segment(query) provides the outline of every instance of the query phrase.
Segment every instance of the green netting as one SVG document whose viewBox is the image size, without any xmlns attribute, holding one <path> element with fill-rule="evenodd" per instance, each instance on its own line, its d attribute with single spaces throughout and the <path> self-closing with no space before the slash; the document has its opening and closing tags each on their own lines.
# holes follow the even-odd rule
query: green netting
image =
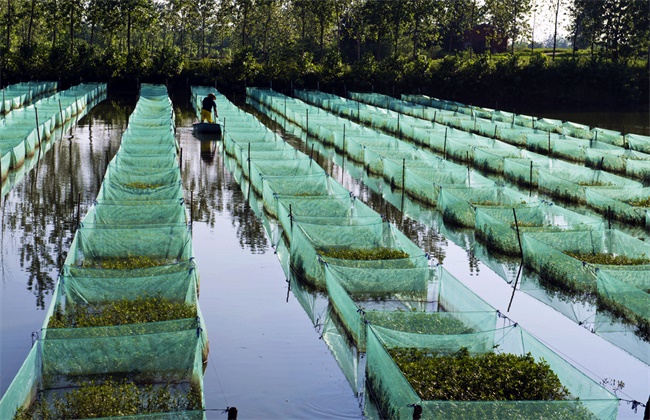
<svg viewBox="0 0 650 420">
<path fill-rule="evenodd" d="M 121 184 L 105 182 L 100 188 L 97 198 L 98 203 L 104 200 L 112 200 L 127 201 L 129 200 L 157 202 L 163 200 L 183 200 L 183 193 L 179 188 L 181 184 L 174 184 L 166 185 L 154 188 L 130 188 Z"/>
<path fill-rule="evenodd" d="M 547 157 L 532 152 L 522 151 L 522 158 L 505 158 L 503 165 L 503 174 L 505 178 L 524 186 L 537 186 L 539 181 L 539 169 L 544 169 L 549 167 L 556 161 Z"/>
<path fill-rule="evenodd" d="M 67 266 L 62 276 L 61 287 L 66 305 L 94 302 L 104 302 L 122 299 L 134 299 L 139 296 L 145 295 L 164 298 L 173 301 L 179 301 L 191 304 L 196 303 L 199 280 L 195 264 L 191 261 L 184 261 L 180 263 L 148 268 L 125 270 L 113 270 Z"/>
<path fill-rule="evenodd" d="M 319 321 L 322 327 L 321 336 L 349 383 L 356 397 L 362 397 L 364 394 L 365 376 L 365 353 L 359 351 L 355 346 L 351 346 L 347 334 L 338 317 L 329 306 Z"/>
<path fill-rule="evenodd" d="M 97 224 L 91 228 L 83 226 L 77 232 L 65 263 L 71 265 L 95 265 L 107 259 L 145 257 L 149 258 L 160 265 L 187 260 L 192 257 L 191 236 L 186 223 L 166 226 L 130 225 L 103 227 Z M 131 268 L 128 264 L 125 268 Z"/>
<path fill-rule="evenodd" d="M 452 335 L 422 334 L 398 331 L 369 324 L 367 342 L 367 379 L 372 393 L 385 417 L 397 419 L 409 419 L 413 417 L 413 404 L 418 404 L 423 408 L 422 418 L 464 419 L 469 418 L 514 418 L 519 419 L 542 418 L 565 419 L 569 418 L 616 419 L 618 407 L 618 398 L 605 390 L 522 329 L 517 327 L 508 327 L 492 331 Z M 472 355 L 494 352 L 518 355 L 530 354 L 537 361 L 544 360 L 558 377 L 563 386 L 569 391 L 570 396 L 567 400 L 550 401 L 422 401 L 386 350 L 393 348 L 414 348 L 423 349 L 434 354 L 453 354 L 462 347 L 467 348 Z"/>
<path fill-rule="evenodd" d="M 509 255 L 520 255 L 521 251 L 518 236 L 528 232 L 570 231 L 579 230 L 601 230 L 606 228 L 603 220 L 574 212 L 546 202 L 541 202 L 527 207 L 507 208 L 477 207 L 475 228 L 477 237 L 486 243 L 490 248 Z"/>
<path fill-rule="evenodd" d="M 146 168 L 167 169 L 178 167 L 178 161 L 175 155 L 170 154 L 152 155 L 142 155 L 123 153 L 118 152 L 113 158 L 109 164 L 109 170 L 128 170 L 131 168 L 138 168 L 142 169 Z"/>
<path fill-rule="evenodd" d="M 491 187 L 475 187 L 465 188 L 459 187 L 449 188 L 441 188 L 438 203 L 438 207 L 442 213 L 444 221 L 464 227 L 474 227 L 476 222 L 476 209 L 479 207 L 490 207 L 523 208 L 538 204 L 538 200 L 503 186 L 493 186 Z"/>
<path fill-rule="evenodd" d="M 594 333 L 610 342 L 614 345 L 624 350 L 646 364 L 650 364 L 650 355 L 648 351 L 648 340 L 644 339 L 639 336 L 639 326 L 642 324 L 637 325 L 619 322 L 615 316 L 605 311 L 597 311 L 595 317 L 593 324 L 593 329 Z"/>
<path fill-rule="evenodd" d="M 325 288 L 325 279 L 322 262 L 335 265 L 371 270 L 381 268 L 411 268 L 424 267 L 428 265 L 427 256 L 403 234 L 393 226 L 385 222 L 380 221 L 374 224 L 354 225 L 349 226 L 326 224 L 316 224 L 301 222 L 294 222 L 288 234 L 290 238 L 291 262 L 294 269 L 309 282 L 320 288 Z M 386 248 L 405 252 L 408 257 L 386 260 L 347 260 L 322 256 L 323 251 L 338 250 L 375 250 L 381 248 Z"/>
<path fill-rule="evenodd" d="M 526 233 L 522 235 L 522 243 L 524 254 L 524 263 L 539 273 L 544 278 L 569 292 L 588 293 L 593 294 L 597 291 L 595 269 L 619 270 L 623 273 L 627 270 L 650 269 L 650 262 L 646 262 L 639 265 L 632 265 L 629 260 L 621 265 L 614 265 L 602 264 L 581 260 L 566 254 L 566 251 L 575 255 L 611 257 L 616 256 L 646 261 L 650 255 L 650 244 L 649 244 L 617 230 L 583 231 L 539 233 Z"/>
<path fill-rule="evenodd" d="M 373 224 L 381 222 L 381 216 L 362 202 L 353 197 L 349 193 L 344 195 L 312 196 L 276 196 L 278 213 L 277 217 L 284 231 L 291 232 L 293 222 L 303 222 L 315 224 L 330 224 L 353 225 Z"/>
<path fill-rule="evenodd" d="M 113 200 L 109 201 L 104 200 L 101 204 L 99 203 L 92 206 L 82 221 L 82 225 L 89 227 L 92 225 L 131 225 L 156 224 L 165 225 L 187 223 L 188 219 L 186 210 L 182 202 L 178 200 L 169 200 L 152 203 L 144 210 L 141 202 L 127 201 L 122 202 Z"/>
<path fill-rule="evenodd" d="M 393 188 L 405 188 L 408 195 L 419 201 L 436 206 L 439 195 L 440 187 L 447 186 L 468 186 L 485 187 L 494 185 L 494 182 L 477 173 L 463 166 L 438 158 L 431 160 L 423 160 L 406 162 L 389 159 L 384 159 L 384 177 Z"/>
<path fill-rule="evenodd" d="M 344 327 L 360 350 L 365 350 L 365 324 L 366 320 L 374 325 L 387 326 L 405 331 L 420 332 L 424 325 L 434 325 L 433 319 L 438 317 L 439 321 L 435 326 L 446 329 L 444 333 L 456 332 L 493 330 L 496 322 L 496 311 L 470 291 L 441 267 L 433 269 L 426 267 L 407 269 L 380 268 L 372 271 L 364 270 L 360 272 L 357 268 L 330 265 L 326 264 L 325 269 L 327 290 L 333 308 L 340 318 Z"/>
<path fill-rule="evenodd" d="M 641 152 L 645 153 L 650 154 L 650 136 L 646 136 L 637 134 L 625 134 L 625 140 L 630 149 Z"/>
<path fill-rule="evenodd" d="M 263 180 L 262 195 L 265 207 L 272 216 L 278 217 L 277 198 L 287 196 L 309 197 L 328 196 L 349 196 L 350 193 L 339 183 L 330 176 L 324 172 L 297 176 L 264 176 Z"/>
<path fill-rule="evenodd" d="M 155 189 L 163 186 L 180 183 L 181 177 L 178 167 L 167 169 L 161 169 L 157 171 L 153 171 L 148 168 L 138 168 L 136 167 L 129 170 L 107 171 L 104 178 L 104 182 L 107 182 L 121 185 L 122 187 L 129 188 L 136 190 L 142 190 Z"/>
<path fill-rule="evenodd" d="M 257 136 L 254 141 L 243 142 L 231 140 L 229 136 L 224 136 L 224 142 L 227 154 L 234 157 L 237 161 L 242 163 L 246 162 L 246 156 L 251 155 L 255 157 L 258 157 L 260 153 L 275 152 L 296 153 L 296 149 L 293 148 L 284 141 L 277 141 L 269 139 L 260 142 L 259 139 L 266 138 L 266 133 Z"/>
<path fill-rule="evenodd" d="M 637 268 L 631 267 L 625 270 L 613 270 L 601 269 L 596 272 L 598 295 L 602 305 L 608 310 L 623 319 L 625 323 L 630 324 L 636 327 L 639 335 L 647 341 L 650 339 L 650 268 L 646 266 Z M 650 355 L 643 360 L 647 363 L 650 359 Z"/>
<path fill-rule="evenodd" d="M 6 162 L 6 156 L 10 156 L 9 166 L 12 170 L 23 165 L 26 157 L 30 157 L 36 154 L 42 142 L 50 137 L 56 126 L 61 125 L 72 116 L 81 112 L 87 103 L 99 97 L 104 90 L 105 85 L 80 85 L 78 89 L 72 88 L 67 91 L 59 93 L 50 98 L 43 99 L 36 102 L 28 107 L 16 109 L 5 116 L 0 127 L 0 156 L 3 162 Z M 53 90 L 52 82 L 46 82 L 40 87 L 45 91 Z M 22 97 L 31 101 L 32 93 L 25 93 Z M 78 97 L 70 97 L 73 91 L 78 92 Z M 22 103 L 14 103 L 7 111 L 14 105 L 22 107 Z M 24 87 L 28 92 L 32 92 L 29 87 Z M 3 107 L 7 105 L 7 100 L 3 101 Z M 23 86 L 17 89 L 22 90 Z"/>
<path fill-rule="evenodd" d="M 647 218 L 650 205 L 650 188 L 638 187 L 634 188 L 586 188 L 586 199 L 588 204 L 600 212 L 616 219 L 639 226 L 644 226 L 650 228 Z"/>
<path fill-rule="evenodd" d="M 504 162 L 506 158 L 521 158 L 521 150 L 514 148 L 507 148 L 499 149 L 495 148 L 477 147 L 474 151 L 474 158 L 473 163 L 475 167 L 484 171 L 500 174 L 504 172 Z"/>
<path fill-rule="evenodd" d="M 287 161 L 265 160 L 258 160 L 250 161 L 250 173 L 248 173 L 249 166 L 248 162 L 241 167 L 248 176 L 252 186 L 259 194 L 263 194 L 263 179 L 269 176 L 273 177 L 278 176 L 298 176 L 318 174 L 323 174 L 324 170 L 315 162 L 307 156 L 303 156 Z"/>
<path fill-rule="evenodd" d="M 622 149 L 616 150 L 608 150 L 588 149 L 586 155 L 586 165 L 598 169 L 602 169 L 622 174 L 631 177 L 644 180 L 650 180 L 650 155 L 640 152 Z"/>
<path fill-rule="evenodd" d="M 642 187 L 639 182 L 630 180 L 625 178 L 598 170 L 587 168 L 574 166 L 572 167 L 565 164 L 538 170 L 539 179 L 538 184 L 540 192 L 544 192 L 552 195 L 557 198 L 568 200 L 580 203 L 586 203 L 586 188 L 592 188 L 608 187 L 631 188 Z"/>
</svg>

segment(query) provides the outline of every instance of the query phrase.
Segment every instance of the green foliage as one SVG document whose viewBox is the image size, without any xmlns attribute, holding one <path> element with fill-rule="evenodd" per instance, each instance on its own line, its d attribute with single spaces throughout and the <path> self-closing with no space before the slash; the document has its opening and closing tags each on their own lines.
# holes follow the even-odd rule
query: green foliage
<svg viewBox="0 0 650 420">
<path fill-rule="evenodd" d="M 126 257 L 116 257 L 94 258 L 88 258 L 83 261 L 81 266 L 84 268 L 90 268 L 113 269 L 122 270 L 154 267 L 174 263 L 175 261 L 171 259 L 160 258 L 145 256 L 130 256 Z"/>
<path fill-rule="evenodd" d="M 52 419 L 75 419 L 126 416 L 159 413 L 167 413 L 182 412 L 190 410 L 202 410 L 202 400 L 200 386 L 192 384 L 187 392 L 175 390 L 169 384 L 161 385 L 139 385 L 127 380 L 116 381 L 111 378 L 101 383 L 91 381 L 74 390 L 67 392 L 62 396 L 54 396 L 49 404 L 42 395 L 27 409 L 19 408 L 13 420 Z"/>
<path fill-rule="evenodd" d="M 338 248 L 333 248 L 323 249 L 318 252 L 324 257 L 331 258 L 349 260 L 384 260 L 410 258 L 409 257 L 408 253 L 400 250 L 383 247 L 378 248 L 366 249 Z"/>
<path fill-rule="evenodd" d="M 125 299 L 92 305 L 76 305 L 71 308 L 66 308 L 65 314 L 58 305 L 48 324 L 48 328 L 72 328 L 95 327 L 148 323 L 179 319 L 192 318 L 196 317 L 196 306 L 157 297 L 144 296 L 131 300 Z"/>
<path fill-rule="evenodd" d="M 153 189 L 161 187 L 164 184 L 153 184 L 142 182 L 133 182 L 125 184 L 126 187 L 134 189 Z"/>
<path fill-rule="evenodd" d="M 475 332 L 471 328 L 467 327 L 463 322 L 451 316 L 446 316 L 446 313 L 440 313 L 436 316 L 426 312 L 396 312 L 380 312 L 382 313 L 368 312 L 365 317 L 370 323 L 393 330 L 419 334 L 433 334 L 437 335 L 460 334 L 466 334 Z"/>
<path fill-rule="evenodd" d="M 390 354 L 420 397 L 425 400 L 482 401 L 563 400 L 569 398 L 569 392 L 562 385 L 559 379 L 544 360 L 538 362 L 529 354 L 522 356 L 510 354 L 497 354 L 493 353 L 471 356 L 466 348 L 461 348 L 457 353 L 450 355 L 436 355 L 424 350 L 412 348 L 388 349 Z"/>
<path fill-rule="evenodd" d="M 633 200 L 627 201 L 628 204 L 634 207 L 650 208 L 650 197 L 643 199 Z"/>
<path fill-rule="evenodd" d="M 650 259 L 646 258 L 636 258 L 623 255 L 619 255 L 604 253 L 585 253 L 566 251 L 564 253 L 569 256 L 577 259 L 583 262 L 602 265 L 642 265 L 650 263 Z"/>
</svg>

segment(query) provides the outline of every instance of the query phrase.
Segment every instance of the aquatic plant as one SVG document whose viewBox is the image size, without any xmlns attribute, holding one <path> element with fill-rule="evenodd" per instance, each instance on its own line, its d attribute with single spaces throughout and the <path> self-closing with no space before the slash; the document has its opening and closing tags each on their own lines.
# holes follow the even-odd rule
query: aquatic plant
<svg viewBox="0 0 650 420">
<path fill-rule="evenodd" d="M 58 304 L 48 324 L 48 328 L 71 328 L 94 327 L 149 323 L 196 317 L 196 306 L 157 297 L 142 296 L 132 300 L 125 299 L 93 305 L 75 305 L 70 308 L 66 308 L 65 313 Z"/>
<path fill-rule="evenodd" d="M 190 410 L 202 410 L 202 399 L 200 387 L 192 383 L 187 392 L 172 389 L 169 384 L 161 385 L 148 384 L 144 385 L 139 385 L 127 380 L 116 381 L 111 378 L 101 383 L 91 381 L 61 396 L 53 396 L 50 402 L 41 394 L 29 408 L 19 408 L 13 420 L 24 420 L 41 419 L 45 420 L 66 418 L 71 419 L 93 418 L 138 415 L 146 414 L 182 412 Z"/>
<path fill-rule="evenodd" d="M 607 265 L 641 265 L 650 263 L 650 259 L 646 258 L 636 258 L 623 255 L 618 255 L 606 253 L 585 253 L 565 251 L 564 254 L 577 259 L 583 262 L 594 264 Z"/>
<path fill-rule="evenodd" d="M 128 256 L 126 257 L 88 258 L 83 261 L 81 265 L 84 268 L 90 268 L 111 269 L 122 270 L 154 267 L 169 264 L 176 262 L 175 260 L 166 258 L 161 258 L 146 256 Z"/>
<path fill-rule="evenodd" d="M 426 350 L 411 348 L 402 348 L 388 349 L 389 353 L 418 395 L 424 400 L 482 401 L 563 400 L 569 398 L 569 392 L 561 383 L 558 377 L 544 360 L 537 362 L 530 354 L 522 355 L 489 353 L 472 356 L 465 347 L 453 354 L 447 355 L 438 355 Z"/>
<path fill-rule="evenodd" d="M 331 258 L 349 260 L 384 260 L 410 258 L 409 254 L 401 250 L 393 249 L 385 247 L 379 247 L 377 248 L 366 249 L 360 248 L 329 248 L 320 250 L 319 252 L 321 256 Z"/>
</svg>

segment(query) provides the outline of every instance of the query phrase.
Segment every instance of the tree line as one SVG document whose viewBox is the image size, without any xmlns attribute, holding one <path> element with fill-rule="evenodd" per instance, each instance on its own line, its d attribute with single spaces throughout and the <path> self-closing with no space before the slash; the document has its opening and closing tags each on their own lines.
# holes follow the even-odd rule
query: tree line
<svg viewBox="0 0 650 420">
<path fill-rule="evenodd" d="M 430 89 L 458 78 L 462 85 L 475 85 L 471 78 L 498 88 L 516 89 L 505 77 L 532 75 L 537 81 L 592 73 L 597 70 L 604 74 L 622 72 L 627 78 L 619 76 L 607 83 L 637 84 L 638 89 L 628 89 L 626 100 L 636 100 L 646 91 L 650 39 L 648 0 L 230 0 L 0 0 L 0 43 L 2 83 L 27 79 L 102 80 L 129 78 L 158 81 L 180 78 L 210 84 L 216 79 L 225 85 L 266 83 L 308 85 L 346 84 L 374 89 Z M 535 26 L 530 19 L 542 10 L 550 10 L 553 27 L 553 51 L 535 51 Z M 487 48 L 481 55 L 468 49 L 468 39 L 478 27 L 484 27 L 481 40 Z M 504 57 L 493 56 L 490 46 L 497 40 L 508 40 L 508 54 Z M 571 49 L 560 58 L 556 50 L 559 33 L 566 33 Z M 442 94 L 471 93 L 467 88 L 444 86 Z M 569 25 L 559 27 L 563 13 Z"/>
</svg>

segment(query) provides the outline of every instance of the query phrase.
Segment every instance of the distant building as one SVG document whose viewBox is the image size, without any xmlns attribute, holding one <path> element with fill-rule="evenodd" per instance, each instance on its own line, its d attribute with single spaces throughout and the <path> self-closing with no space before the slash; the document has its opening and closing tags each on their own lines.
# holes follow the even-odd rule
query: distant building
<svg viewBox="0 0 650 420">
<path fill-rule="evenodd" d="M 465 49 L 471 48 L 476 53 L 483 53 L 489 50 L 492 53 L 499 53 L 507 51 L 508 43 L 508 39 L 505 35 L 498 34 L 496 28 L 488 24 L 480 24 L 471 29 L 465 31 L 464 38 L 464 45 Z"/>
</svg>

